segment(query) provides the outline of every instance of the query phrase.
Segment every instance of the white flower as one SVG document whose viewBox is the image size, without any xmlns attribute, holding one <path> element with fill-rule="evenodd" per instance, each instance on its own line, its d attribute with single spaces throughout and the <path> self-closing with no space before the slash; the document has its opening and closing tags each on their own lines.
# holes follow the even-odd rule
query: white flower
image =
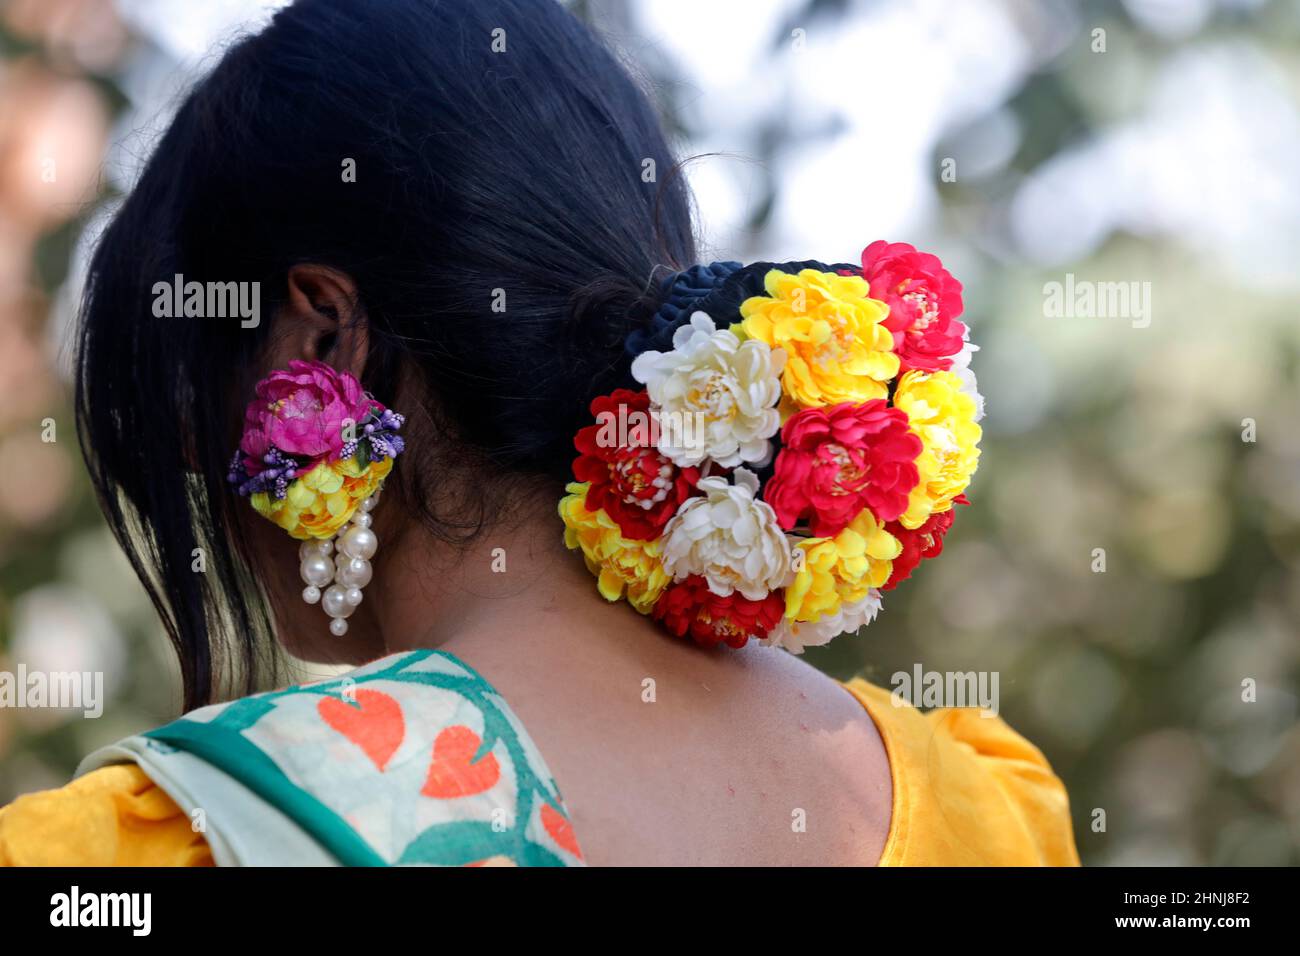
<svg viewBox="0 0 1300 956">
<path fill-rule="evenodd" d="M 758 478 L 744 467 L 733 471 L 734 485 L 721 475 L 702 479 L 697 486 L 704 496 L 688 499 L 665 527 L 662 555 L 663 568 L 678 581 L 694 573 L 705 578 L 711 592 L 725 598 L 737 590 L 749 600 L 762 600 L 771 590 L 784 586 L 791 573 L 791 549 L 770 505 L 755 498 L 759 488 Z"/>
<path fill-rule="evenodd" d="M 727 469 L 745 463 L 766 464 L 772 453 L 771 437 L 780 429 L 780 417 L 776 407 L 781 395 L 780 377 L 786 362 L 785 352 L 753 338 L 742 342 L 728 329 L 719 330 L 707 314 L 697 310 L 688 323 L 674 331 L 672 352 L 645 351 L 632 362 L 632 377 L 645 385 L 656 413 L 659 432 L 658 451 L 681 467 L 696 466 L 708 457 Z"/>
<path fill-rule="evenodd" d="M 969 326 L 964 333 L 964 347 L 952 358 L 952 365 L 950 370 L 960 378 L 962 382 L 961 392 L 968 395 L 974 400 L 976 407 L 976 414 L 974 420 L 978 423 L 985 415 L 985 400 L 978 390 L 976 377 L 973 370 L 970 366 L 974 352 L 979 351 L 979 347 L 970 341 Z"/>
<path fill-rule="evenodd" d="M 764 645 L 781 647 L 794 654 L 801 654 L 806 647 L 824 645 L 842 633 L 855 632 L 873 621 L 882 606 L 882 599 L 879 591 L 873 588 L 865 598 L 842 605 L 836 614 L 823 617 L 814 622 L 796 621 L 783 617 L 780 622 L 762 641 Z"/>
</svg>

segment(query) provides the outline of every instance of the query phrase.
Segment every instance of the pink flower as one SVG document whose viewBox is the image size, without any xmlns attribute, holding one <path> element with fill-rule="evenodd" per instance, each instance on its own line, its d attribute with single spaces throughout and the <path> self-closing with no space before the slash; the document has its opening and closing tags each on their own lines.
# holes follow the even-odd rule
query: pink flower
<svg viewBox="0 0 1300 956">
<path fill-rule="evenodd" d="M 915 460 L 922 450 L 921 439 L 911 431 L 906 413 L 890 406 L 883 398 L 860 403 L 843 403 L 827 407 L 805 409 L 790 417 L 781 431 L 782 448 L 776 460 L 775 471 L 764 492 L 764 499 L 771 505 L 782 528 L 792 530 L 801 518 L 808 517 L 813 535 L 827 538 L 838 534 L 866 507 L 880 522 L 896 520 L 907 508 L 909 494 L 920 479 Z"/>
<path fill-rule="evenodd" d="M 961 350 L 966 326 L 957 320 L 963 309 L 961 284 L 947 271 L 936 256 L 918 251 L 910 244 L 879 240 L 866 247 L 862 254 L 862 275 L 869 283 L 872 297 L 887 304 L 891 310 L 883 325 L 893 333 L 895 353 L 900 357 L 901 373 L 913 369 L 930 371 L 951 369 L 953 355 Z"/>
<path fill-rule="evenodd" d="M 244 433 L 240 445 L 248 473 L 253 476 L 265 468 L 263 458 L 272 446 L 288 456 L 311 462 L 336 459 L 344 446 L 343 429 L 348 420 L 359 426 L 371 411 L 380 412 L 384 407 L 365 393 L 357 379 L 348 372 L 336 370 L 324 363 L 294 360 L 288 370 L 276 370 L 257 384 L 255 399 L 246 408 Z"/>
</svg>

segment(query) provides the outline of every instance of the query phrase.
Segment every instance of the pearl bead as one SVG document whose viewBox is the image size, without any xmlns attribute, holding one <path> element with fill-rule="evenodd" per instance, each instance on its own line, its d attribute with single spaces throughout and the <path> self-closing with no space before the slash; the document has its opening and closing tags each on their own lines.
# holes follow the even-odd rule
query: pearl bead
<svg viewBox="0 0 1300 956">
<path fill-rule="evenodd" d="M 300 569 L 301 577 L 305 584 L 317 587 L 328 585 L 334 576 L 334 563 L 324 555 L 317 553 L 303 560 Z"/>
<path fill-rule="evenodd" d="M 302 596 L 303 600 L 308 604 L 314 605 L 320 601 L 322 592 L 319 587 L 313 586 L 309 586 L 303 589 Z"/>
<path fill-rule="evenodd" d="M 373 572 L 370 562 L 361 558 L 346 558 L 339 563 L 336 578 L 344 587 L 364 588 L 372 579 Z"/>
<path fill-rule="evenodd" d="M 367 513 L 373 510 L 376 506 L 378 502 L 377 494 L 362 500 L 360 508 L 363 513 Z"/>
<path fill-rule="evenodd" d="M 321 605 L 327 615 L 336 618 L 342 618 L 350 616 L 356 608 L 347 602 L 345 589 L 337 585 L 332 585 L 324 593 L 321 600 Z"/>
<path fill-rule="evenodd" d="M 355 527 L 349 529 L 342 539 L 340 545 L 341 550 L 352 557 L 357 558 L 368 559 L 374 555 L 378 546 L 378 538 L 369 528 Z"/>
<path fill-rule="evenodd" d="M 338 637 L 344 636 L 348 630 L 348 622 L 342 618 L 334 618 L 330 624 L 330 630 L 332 634 Z"/>
<path fill-rule="evenodd" d="M 299 554 L 300 560 L 306 560 L 311 557 L 319 554 L 324 555 L 329 555 L 333 550 L 333 542 L 328 539 L 310 539 L 300 543 Z"/>
<path fill-rule="evenodd" d="M 361 589 L 356 587 L 351 587 L 346 590 L 345 595 L 346 602 L 353 607 L 357 607 L 362 603 L 363 597 Z"/>
<path fill-rule="evenodd" d="M 357 527 L 368 528 L 371 526 L 372 518 L 368 513 L 362 512 L 355 514 L 352 520 L 352 524 Z"/>
</svg>

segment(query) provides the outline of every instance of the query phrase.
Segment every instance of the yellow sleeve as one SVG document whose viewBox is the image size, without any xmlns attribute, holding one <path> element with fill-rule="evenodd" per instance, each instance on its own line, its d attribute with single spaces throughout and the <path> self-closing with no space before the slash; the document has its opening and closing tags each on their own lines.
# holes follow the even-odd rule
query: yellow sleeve
<svg viewBox="0 0 1300 956">
<path fill-rule="evenodd" d="M 0 866 L 213 866 L 211 852 L 201 833 L 194 833 L 185 813 L 133 763 L 104 767 L 77 779 L 62 788 L 25 795 L 0 810 Z"/>
<path fill-rule="evenodd" d="M 881 734 L 890 761 L 893 784 L 894 810 L 881 865 L 926 866 L 1079 866 L 1066 789 L 1041 752 L 999 717 L 985 717 L 975 708 L 949 708 L 923 713 L 907 703 L 898 707 L 889 691 L 856 678 L 845 686 L 864 704 Z"/>
</svg>

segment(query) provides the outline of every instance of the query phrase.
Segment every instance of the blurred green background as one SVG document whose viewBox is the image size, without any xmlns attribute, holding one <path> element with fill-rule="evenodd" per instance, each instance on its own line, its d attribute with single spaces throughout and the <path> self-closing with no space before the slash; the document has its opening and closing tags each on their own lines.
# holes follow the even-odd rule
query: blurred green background
<svg viewBox="0 0 1300 956">
<path fill-rule="evenodd" d="M 807 656 L 838 677 L 860 672 L 885 685 L 896 670 L 999 671 L 1002 715 L 1047 753 L 1070 789 L 1081 856 L 1088 864 L 1295 864 L 1300 862 L 1300 377 L 1300 4 L 1287 0 L 972 0 L 958 4 L 917 0 L 687 3 L 676 0 L 571 3 L 619 49 L 661 104 L 697 194 L 705 258 L 851 260 L 873 238 L 909 241 L 939 254 L 966 285 L 966 317 L 981 348 L 974 363 L 988 404 L 981 468 L 943 554 L 892 594 L 872 628 Z M 254 27 L 276 5 L 258 0 L 7 0 L 0 16 L 0 669 L 103 670 L 110 704 L 98 721 L 59 711 L 0 709 L 0 799 L 63 783 L 89 749 L 176 715 L 179 681 L 154 612 L 103 525 L 85 477 L 68 408 L 67 345 L 87 245 L 139 167 L 176 98 L 235 31 Z M 1050 317 L 1044 285 L 1078 280 L 1151 283 L 1150 325 L 1119 317 Z M 1093 571 L 1096 548 L 1105 549 L 1106 572 Z"/>
</svg>

